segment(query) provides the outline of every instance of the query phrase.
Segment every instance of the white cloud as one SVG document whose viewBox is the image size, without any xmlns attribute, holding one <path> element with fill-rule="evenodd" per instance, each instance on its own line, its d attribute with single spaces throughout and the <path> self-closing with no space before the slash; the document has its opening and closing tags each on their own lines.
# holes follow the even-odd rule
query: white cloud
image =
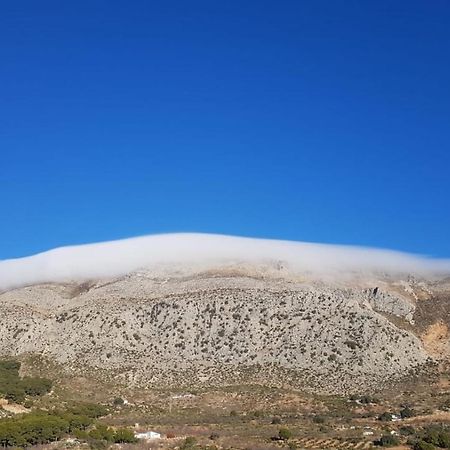
<svg viewBox="0 0 450 450">
<path fill-rule="evenodd" d="M 450 260 L 439 260 L 393 251 L 359 247 L 318 244 L 299 242 L 247 238 L 217 235 L 186 233 L 178 233 L 147 236 L 108 242 L 59 248 L 25 258 L 0 261 L 0 290 L 45 282 L 55 282 L 113 277 L 122 275 L 141 268 L 173 263 L 201 265 L 205 266 L 233 262 L 262 263 L 272 261 L 284 261 L 293 272 L 306 271 L 319 274 L 333 274 L 355 272 L 371 273 L 380 272 L 392 274 L 407 273 L 424 275 L 439 274 L 450 274 Z"/>
</svg>

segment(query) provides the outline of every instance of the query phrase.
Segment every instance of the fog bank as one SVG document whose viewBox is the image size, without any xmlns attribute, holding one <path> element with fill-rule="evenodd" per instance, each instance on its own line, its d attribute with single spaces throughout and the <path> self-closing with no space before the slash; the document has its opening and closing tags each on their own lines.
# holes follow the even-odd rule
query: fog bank
<svg viewBox="0 0 450 450">
<path fill-rule="evenodd" d="M 374 273 L 432 275 L 441 275 L 450 274 L 450 260 L 432 259 L 395 251 L 370 248 L 236 237 L 220 235 L 185 233 L 155 235 L 93 244 L 58 248 L 28 257 L 0 261 L 0 292 L 17 287 L 47 282 L 60 282 L 72 280 L 82 280 L 120 276 L 136 270 L 161 264 L 190 264 L 207 266 L 231 262 L 262 263 L 282 261 L 293 272 L 308 272 L 320 274 L 334 274 L 354 272 L 363 273 Z"/>
</svg>

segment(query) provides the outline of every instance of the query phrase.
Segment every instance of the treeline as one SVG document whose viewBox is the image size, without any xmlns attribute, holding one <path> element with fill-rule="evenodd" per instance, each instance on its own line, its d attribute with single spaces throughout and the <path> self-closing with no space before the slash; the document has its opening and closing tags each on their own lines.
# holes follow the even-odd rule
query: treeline
<svg viewBox="0 0 450 450">
<path fill-rule="evenodd" d="M 20 377 L 19 372 L 21 366 L 20 362 L 13 360 L 4 360 L 0 362 L 0 395 L 9 400 L 18 403 L 23 403 L 27 395 L 30 396 L 42 396 L 49 392 L 52 388 L 52 383 L 50 379 L 35 377 Z"/>
<path fill-rule="evenodd" d="M 87 443 L 92 447 L 101 448 L 111 443 L 128 443 L 137 442 L 133 432 L 125 428 L 113 429 L 97 422 L 96 419 L 106 416 L 110 411 L 107 407 L 97 404 L 84 403 L 74 405 L 64 410 L 41 411 L 39 410 L 9 418 L 0 419 L 0 447 L 22 447 L 53 442 L 67 436 L 73 436 Z M 43 396 L 52 389 L 52 381 L 46 378 L 32 377 L 20 377 L 19 372 L 21 366 L 20 362 L 13 360 L 1 360 L 0 365 L 0 396 L 17 403 L 23 403 L 27 397 Z"/>
<path fill-rule="evenodd" d="M 104 444 L 113 443 L 129 443 L 136 442 L 133 432 L 127 428 L 112 429 L 102 424 L 96 423 L 96 419 L 109 413 L 108 409 L 102 405 L 92 404 L 81 404 L 64 411 L 40 411 L 0 420 L 0 446 L 7 447 L 21 447 L 52 442 L 67 436 L 73 436 L 89 444 L 93 447 L 100 447 Z"/>
</svg>

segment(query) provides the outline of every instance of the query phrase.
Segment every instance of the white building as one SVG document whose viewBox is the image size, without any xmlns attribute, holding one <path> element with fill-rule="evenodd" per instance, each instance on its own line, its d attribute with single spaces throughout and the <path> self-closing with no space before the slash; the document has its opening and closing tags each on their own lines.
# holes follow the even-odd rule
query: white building
<svg viewBox="0 0 450 450">
<path fill-rule="evenodd" d="M 135 438 L 139 439 L 148 440 L 157 439 L 161 439 L 161 434 L 153 431 L 145 431 L 147 432 L 143 432 L 135 433 Z"/>
</svg>

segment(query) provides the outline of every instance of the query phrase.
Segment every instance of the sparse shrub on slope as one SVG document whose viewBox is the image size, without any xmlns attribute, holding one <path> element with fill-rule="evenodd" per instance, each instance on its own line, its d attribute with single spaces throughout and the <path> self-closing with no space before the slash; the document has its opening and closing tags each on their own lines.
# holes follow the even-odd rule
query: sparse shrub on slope
<svg viewBox="0 0 450 450">
<path fill-rule="evenodd" d="M 388 412 L 384 412 L 379 416 L 379 420 L 383 422 L 393 421 L 392 420 L 392 413 Z"/>
<path fill-rule="evenodd" d="M 288 428 L 284 427 L 282 429 L 281 427 L 278 433 L 278 437 L 279 439 L 284 441 L 289 439 L 292 438 L 292 433 Z"/>
<path fill-rule="evenodd" d="M 384 447 L 390 447 L 399 445 L 399 441 L 398 438 L 393 435 L 389 434 L 386 434 L 381 437 L 379 441 L 376 442 L 377 445 Z"/>
<path fill-rule="evenodd" d="M 120 397 L 115 397 L 113 401 L 113 405 L 118 406 L 124 405 L 124 400 Z"/>
<path fill-rule="evenodd" d="M 402 419 L 409 418 L 416 416 L 416 413 L 413 409 L 409 407 L 405 407 L 400 411 L 400 415 Z"/>
<path fill-rule="evenodd" d="M 195 437 L 191 436 L 188 436 L 184 441 L 181 446 L 180 449 L 182 450 L 186 450 L 191 449 L 196 446 L 197 441 Z"/>
</svg>

